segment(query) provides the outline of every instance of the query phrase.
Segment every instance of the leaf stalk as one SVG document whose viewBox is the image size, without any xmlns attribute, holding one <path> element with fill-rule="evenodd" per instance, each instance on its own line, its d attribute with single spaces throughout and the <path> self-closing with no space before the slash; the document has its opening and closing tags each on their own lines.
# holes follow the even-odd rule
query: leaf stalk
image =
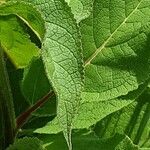
<svg viewBox="0 0 150 150">
<path fill-rule="evenodd" d="M 54 96 L 54 92 L 52 91 L 51 91 L 48 93 L 43 97 L 36 102 L 33 106 L 29 108 L 24 112 L 17 117 L 16 122 L 17 126 L 16 127 L 16 132 L 27 122 L 33 112 L 35 111 L 47 102 L 50 97 Z"/>
</svg>

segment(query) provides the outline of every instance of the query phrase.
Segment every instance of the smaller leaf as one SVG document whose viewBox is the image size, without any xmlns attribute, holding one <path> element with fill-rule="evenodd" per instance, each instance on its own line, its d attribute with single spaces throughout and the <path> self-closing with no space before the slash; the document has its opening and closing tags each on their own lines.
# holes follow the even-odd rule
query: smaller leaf
<svg viewBox="0 0 150 150">
<path fill-rule="evenodd" d="M 52 88 L 47 78 L 44 68 L 44 66 L 41 59 L 39 58 L 34 58 L 29 66 L 25 68 L 25 69 L 21 86 L 22 90 L 23 93 L 25 97 L 28 104 L 32 106 L 33 105 L 42 97 L 48 93 Z M 55 97 L 51 97 L 45 105 L 37 110 L 34 114 L 36 116 L 51 116 L 56 114 L 56 101 Z"/>
<path fill-rule="evenodd" d="M 27 66 L 33 57 L 34 56 L 38 56 L 39 54 L 39 48 L 33 43 L 31 41 L 29 36 L 25 31 L 21 24 L 15 16 L 11 15 L 9 16 L 0 16 L 0 37 L 2 45 L 4 48 L 4 50 L 12 62 L 16 67 L 17 68 L 23 68 Z"/>
<path fill-rule="evenodd" d="M 8 148 L 6 149 L 9 150 L 45 150 L 45 148 L 43 148 L 42 143 L 38 138 L 29 138 L 25 137 L 25 138 L 17 140 L 15 143 Z"/>
<path fill-rule="evenodd" d="M 26 3 L 22 1 L 20 2 L 21 1 L 15 2 L 17 1 L 11 2 L 12 1 L 8 2 L 0 6 L 0 15 L 8 15 L 13 14 L 17 16 L 23 21 L 32 29 L 39 39 L 43 39 L 45 31 L 44 21 L 41 16 L 41 15 L 34 6 L 28 3 Z"/>
</svg>

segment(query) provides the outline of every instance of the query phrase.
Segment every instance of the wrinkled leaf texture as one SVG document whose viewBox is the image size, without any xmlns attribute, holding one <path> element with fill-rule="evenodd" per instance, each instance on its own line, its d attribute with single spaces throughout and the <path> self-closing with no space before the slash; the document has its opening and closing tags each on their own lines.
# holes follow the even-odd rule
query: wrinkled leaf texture
<svg viewBox="0 0 150 150">
<path fill-rule="evenodd" d="M 95 0 L 93 4 L 92 11 L 90 16 L 84 20 L 80 22 L 80 27 L 82 40 L 85 71 L 85 86 L 84 90 L 82 94 L 82 102 L 79 111 L 78 119 L 74 122 L 74 127 L 81 128 L 87 128 L 109 114 L 118 110 L 126 106 L 134 101 L 144 90 L 147 85 L 145 83 L 149 77 L 149 55 L 150 57 L 149 48 L 149 23 L 150 19 L 148 14 L 150 13 L 150 8 L 149 1 L 145 0 L 140 1 L 136 0 L 131 1 L 115 0 L 110 1 L 106 0 L 98 1 L 100 0 Z M 44 132 L 48 132 L 48 127 L 52 132 L 56 133 L 61 130 L 58 126 L 57 119 L 52 122 L 48 123 L 46 127 L 35 131 L 40 133 Z"/>
</svg>

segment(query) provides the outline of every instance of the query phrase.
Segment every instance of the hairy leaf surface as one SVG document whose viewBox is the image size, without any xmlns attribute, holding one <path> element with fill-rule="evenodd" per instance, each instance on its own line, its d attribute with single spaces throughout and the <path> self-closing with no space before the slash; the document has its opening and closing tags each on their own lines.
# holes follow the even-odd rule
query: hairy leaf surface
<svg viewBox="0 0 150 150">
<path fill-rule="evenodd" d="M 81 150 L 85 146 L 92 149 L 97 148 L 109 150 L 113 149 L 118 150 L 139 150 L 140 148 L 134 145 L 131 140 L 137 145 L 141 139 L 140 147 L 149 141 L 149 128 L 143 130 L 149 124 L 148 120 L 150 107 L 148 102 L 144 103 L 135 102 L 147 86 L 147 81 L 149 77 L 150 67 L 150 16 L 150 0 L 93 0 L 66 0 L 67 4 L 64 0 L 24 0 L 22 1 L 31 3 L 30 8 L 34 5 L 33 9 L 37 9 L 40 13 L 36 16 L 25 13 L 18 9 L 20 2 L 9 3 L 12 7 L 6 7 L 7 13 L 0 11 L 2 15 L 14 14 L 32 29 L 42 42 L 42 57 L 48 79 L 45 76 L 45 74 L 37 74 L 45 71 L 40 62 L 36 61 L 26 71 L 23 82 L 23 92 L 29 103 L 33 104 L 39 96 L 51 87 L 48 80 L 51 84 L 57 97 L 57 117 L 45 126 L 35 131 L 35 133 L 43 133 L 54 134 L 63 131 L 65 137 L 70 150 L 72 150 L 71 133 L 72 128 L 77 129 L 89 128 L 105 117 L 107 117 L 99 123 L 103 127 L 100 134 L 102 138 L 107 138 L 103 142 L 98 139 L 89 138 L 85 139 L 83 143 L 77 144 L 83 140 L 79 138 L 78 143 L 74 142 L 73 148 Z M 85 73 L 85 81 L 84 90 L 82 93 L 82 85 L 83 73 L 80 37 L 82 41 Z M 51 149 L 59 149 L 64 143 L 60 141 L 56 145 L 56 141 L 52 141 L 47 147 Z M 37 17 L 44 17 L 46 32 L 45 32 L 43 24 L 36 26 Z M 96 147 L 90 147 L 89 142 L 95 141 Z M 43 86 L 36 90 L 41 82 L 46 82 Z M 118 132 L 122 134 L 127 134 L 129 137 L 125 136 L 116 135 Z M 77 22 L 79 24 L 81 37 L 79 32 Z M 28 7 L 22 7 L 28 11 Z M 37 75 L 35 79 L 34 76 L 35 71 Z M 134 126 L 135 121 L 139 122 Z M 40 112 L 37 116 L 41 116 Z M 82 96 L 82 101 L 79 100 Z M 127 125 L 130 123 L 131 127 Z M 68 7 L 68 3 L 71 8 Z M 36 21 L 34 22 L 34 16 Z M 26 3 L 21 3 L 26 5 Z"/>
<path fill-rule="evenodd" d="M 72 12 L 74 15 L 74 16 L 78 23 L 82 20 L 86 18 L 90 15 L 92 8 L 93 0 L 66 0 L 71 8 Z"/>
<path fill-rule="evenodd" d="M 118 97 L 118 98 L 106 101 L 100 101 L 100 98 L 96 95 L 91 97 L 90 100 L 85 98 L 82 98 L 82 101 L 79 109 L 79 113 L 77 118 L 74 122 L 74 124 L 73 128 L 76 129 L 88 128 L 96 123 L 108 115 L 119 110 L 128 105 L 132 103 L 143 91 L 146 88 L 147 84 L 143 84 L 145 85 L 141 85 L 139 89 L 132 92 L 131 92 L 125 96 Z M 57 118 L 54 119 L 54 120 L 48 123 L 47 124 L 47 125 L 34 131 L 36 133 L 55 134 L 62 131 L 59 125 Z"/>
<path fill-rule="evenodd" d="M 58 98 L 58 102 L 57 115 L 60 126 L 63 129 L 65 137 L 68 143 L 70 150 L 71 148 L 71 129 L 73 119 L 76 115 L 80 102 L 80 98 L 82 87 L 82 68 L 81 51 L 81 47 L 79 37 L 79 33 L 76 22 L 71 13 L 71 11 L 67 5 L 63 0 L 37 0 L 33 1 L 29 0 L 23 0 L 29 2 L 30 2 L 41 12 L 45 22 L 46 22 L 46 33 L 45 37 L 43 41 L 43 45 L 42 49 L 43 51 L 42 55 L 43 59 L 46 69 L 47 75 L 54 88 Z"/>
<path fill-rule="evenodd" d="M 94 0 L 93 6 L 91 15 L 80 23 L 80 27 L 82 35 L 83 52 L 85 64 L 85 91 L 87 96 L 89 92 L 89 98 L 92 92 L 96 94 L 98 93 L 100 98 L 106 100 L 115 98 L 122 95 L 125 95 L 129 92 L 137 89 L 139 85 L 145 82 L 149 75 L 149 64 L 148 62 L 150 54 L 149 47 L 149 32 L 150 34 L 149 25 L 150 19 L 148 14 L 150 13 L 150 1 L 146 0 L 131 0 L 133 1 L 125 0 Z"/>
</svg>

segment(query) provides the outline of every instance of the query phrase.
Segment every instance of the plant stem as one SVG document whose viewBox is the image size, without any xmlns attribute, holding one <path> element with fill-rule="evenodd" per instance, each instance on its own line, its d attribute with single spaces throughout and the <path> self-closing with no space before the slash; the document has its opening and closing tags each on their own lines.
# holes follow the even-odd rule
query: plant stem
<svg viewBox="0 0 150 150">
<path fill-rule="evenodd" d="M 3 49 L 0 44 L 0 133 L 2 133 L 0 140 L 0 149 L 2 150 L 6 149 L 9 145 L 13 143 L 15 138 L 15 130 L 16 126 L 15 121 L 15 115 L 13 103 L 13 100 L 9 83 L 9 80 L 8 75 L 6 69 L 6 65 L 4 60 L 4 56 Z"/>
<path fill-rule="evenodd" d="M 51 91 L 44 96 L 44 97 L 37 101 L 37 103 L 36 103 L 31 107 L 27 109 L 27 110 L 17 117 L 16 121 L 17 127 L 16 126 L 16 131 L 17 133 L 18 129 L 20 129 L 27 121 L 30 117 L 32 113 L 42 106 L 45 102 L 47 102 L 50 97 L 54 96 L 54 92 L 52 91 Z"/>
</svg>

